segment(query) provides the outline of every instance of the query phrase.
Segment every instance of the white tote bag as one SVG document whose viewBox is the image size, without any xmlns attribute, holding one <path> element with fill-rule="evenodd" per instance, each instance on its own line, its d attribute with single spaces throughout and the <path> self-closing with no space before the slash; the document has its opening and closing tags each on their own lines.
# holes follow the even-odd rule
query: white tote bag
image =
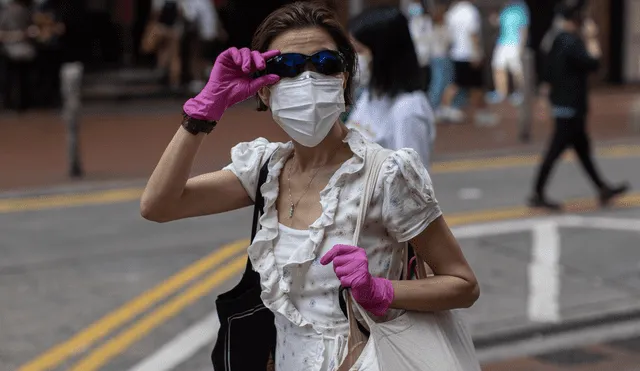
<svg viewBox="0 0 640 371">
<path fill-rule="evenodd" d="M 376 323 L 365 310 L 349 297 L 347 302 L 350 326 L 348 346 L 349 352 L 339 370 L 379 371 L 481 371 L 470 334 L 457 311 L 427 312 L 406 311 L 395 319 L 382 323 Z M 366 187 L 363 196 L 352 244 L 357 247 L 360 233 L 382 164 L 391 151 L 380 150 L 366 155 L 367 167 Z M 356 343 L 362 340 L 362 333 L 358 330 L 355 317 L 361 317 L 370 331 L 370 335 L 365 346 L 358 347 Z M 418 279 L 426 279 L 426 266 L 418 257 L 417 274 Z M 351 350 L 362 351 L 357 360 L 353 362 L 354 355 Z M 360 316 L 353 316 L 356 311 Z M 348 363 L 350 368 L 344 368 Z"/>
</svg>

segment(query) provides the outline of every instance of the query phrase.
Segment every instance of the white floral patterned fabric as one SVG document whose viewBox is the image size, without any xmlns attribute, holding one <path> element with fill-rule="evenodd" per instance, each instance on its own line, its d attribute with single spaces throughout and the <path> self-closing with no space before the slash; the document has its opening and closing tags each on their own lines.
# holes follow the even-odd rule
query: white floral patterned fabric
<svg viewBox="0 0 640 371">
<path fill-rule="evenodd" d="M 331 266 L 322 266 L 318 260 L 336 244 L 351 244 L 365 181 L 364 161 L 366 152 L 380 147 L 365 139 L 356 131 L 350 131 L 344 140 L 355 154 L 336 171 L 321 194 L 322 215 L 305 231 L 291 231 L 279 223 L 276 202 L 279 192 L 279 176 L 294 147 L 292 143 L 271 143 L 262 138 L 235 146 L 231 152 L 232 162 L 225 169 L 234 172 L 251 198 L 255 197 L 259 171 L 265 162 L 269 160 L 267 180 L 261 188 L 265 201 L 264 213 L 260 220 L 261 228 L 248 251 L 254 269 L 260 274 L 262 289 L 261 297 L 266 307 L 274 312 L 278 338 L 276 353 L 276 371 L 333 371 L 343 359 L 348 331 L 348 323 L 339 306 L 338 295 L 340 284 Z M 405 242 L 417 236 L 434 220 L 442 214 L 434 193 L 432 182 L 417 153 L 410 149 L 402 149 L 392 153 L 384 162 L 361 234 L 359 245 L 367 251 L 370 272 L 375 276 L 398 280 L 402 273 Z M 284 254 L 278 243 L 297 236 L 299 242 L 295 248 L 287 248 Z M 390 311 L 383 321 L 398 315 L 397 311 Z M 306 238 L 300 238 L 301 232 L 306 232 Z"/>
</svg>

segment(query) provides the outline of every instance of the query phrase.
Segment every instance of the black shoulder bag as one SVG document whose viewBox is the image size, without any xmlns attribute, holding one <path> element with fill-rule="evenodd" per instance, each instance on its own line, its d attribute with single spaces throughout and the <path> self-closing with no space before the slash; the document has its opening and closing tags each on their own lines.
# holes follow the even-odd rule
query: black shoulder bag
<svg viewBox="0 0 640 371">
<path fill-rule="evenodd" d="M 220 295 L 215 302 L 220 323 L 217 340 L 211 355 L 214 371 L 261 371 L 266 370 L 271 360 L 275 358 L 276 332 L 273 313 L 265 307 L 260 297 L 261 287 L 259 273 L 255 272 L 248 258 L 245 271 L 239 283 L 231 290 Z M 259 219 L 263 212 L 264 200 L 260 189 L 262 184 L 266 181 L 269 161 L 267 161 L 260 172 L 255 201 L 251 242 L 255 238 L 259 225 Z"/>
</svg>

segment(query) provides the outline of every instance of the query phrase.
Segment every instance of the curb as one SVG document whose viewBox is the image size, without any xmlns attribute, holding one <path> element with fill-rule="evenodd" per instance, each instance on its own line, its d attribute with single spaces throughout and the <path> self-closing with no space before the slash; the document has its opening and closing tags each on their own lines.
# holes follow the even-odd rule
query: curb
<svg viewBox="0 0 640 371">
<path fill-rule="evenodd" d="M 612 312 L 596 315 L 586 318 L 572 320 L 568 320 L 562 323 L 554 325 L 541 325 L 510 332 L 508 331 L 498 334 L 478 336 L 473 338 L 474 343 L 477 350 L 485 350 L 494 347 L 511 343 L 523 341 L 541 337 L 550 336 L 597 326 L 608 325 L 627 322 L 636 320 L 640 320 L 640 308 L 635 308 L 617 312 Z"/>
</svg>

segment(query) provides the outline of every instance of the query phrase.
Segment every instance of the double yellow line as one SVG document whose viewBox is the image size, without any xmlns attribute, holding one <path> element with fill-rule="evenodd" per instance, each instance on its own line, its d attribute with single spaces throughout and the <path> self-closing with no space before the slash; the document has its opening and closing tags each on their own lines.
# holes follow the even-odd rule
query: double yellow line
<svg viewBox="0 0 640 371">
<path fill-rule="evenodd" d="M 30 362 L 20 367 L 17 371 L 42 371 L 51 369 L 59 365 L 64 361 L 84 351 L 120 327 L 195 280 L 213 268 L 218 267 L 215 271 L 206 276 L 186 291 L 167 302 L 124 331 L 102 345 L 70 369 L 74 371 L 90 371 L 97 370 L 112 358 L 159 325 L 193 303 L 230 278 L 234 277 L 245 265 L 247 255 L 236 256 L 247 249 L 249 241 L 243 240 L 225 246 L 202 259 L 128 303 L 97 321 L 68 340 L 56 346 Z"/>
<path fill-rule="evenodd" d="M 18 371 L 42 371 L 49 370 L 59 365 L 64 361 L 86 350 L 159 302 L 168 297 L 214 268 L 217 268 L 187 290 L 159 307 L 123 331 L 99 346 L 69 370 L 74 371 L 91 371 L 98 370 L 109 361 L 154 329 L 229 279 L 235 277 L 245 267 L 246 255 L 242 254 L 248 245 L 249 240 L 243 240 L 223 247 L 217 251 L 202 259 L 108 315 L 97 321 L 70 339 L 56 346 L 34 360 L 21 367 Z M 445 215 L 450 226 L 539 216 L 546 214 L 523 206 L 452 214 Z M 588 212 L 597 210 L 597 204 L 591 199 L 578 199 L 568 203 L 567 212 Z M 640 207 L 640 193 L 635 193 L 618 200 L 615 206 L 622 208 Z"/>
<path fill-rule="evenodd" d="M 142 193 L 143 188 L 128 188 L 93 192 L 82 194 L 56 195 L 51 196 L 33 197 L 10 199 L 0 199 L 0 214 L 13 212 L 28 211 L 65 207 L 106 204 L 120 202 L 134 201 L 139 199 Z M 431 168 L 432 175 L 440 174 L 501 169 L 517 167 L 534 166 L 540 161 L 540 157 L 536 155 L 514 155 L 510 156 L 445 161 L 434 163 Z M 610 159 L 640 157 L 640 145 L 614 145 L 614 146 L 598 148 L 597 152 L 600 157 Z M 571 152 L 564 156 L 564 161 L 571 162 L 575 161 L 575 157 Z"/>
<path fill-rule="evenodd" d="M 71 371 L 92 371 L 97 370 L 152 330 L 240 272 L 247 258 L 243 253 L 250 241 L 244 240 L 223 247 L 195 263 L 128 303 L 100 319 L 66 341 L 55 346 L 35 359 L 20 367 L 17 371 L 43 371 L 51 369 L 89 349 L 137 317 L 192 283 L 188 289 L 169 300 L 100 345 L 72 367 Z M 106 204 L 138 200 L 143 190 L 136 188 L 130 188 L 82 194 L 49 196 L 20 199 L 10 199 L 0 200 L 0 213 L 35 210 L 64 207 Z M 538 161 L 537 156 L 510 156 L 510 157 L 454 161 L 434 164 L 433 173 L 460 172 L 533 165 Z M 542 214 L 525 207 L 512 207 L 500 209 L 450 214 L 446 216 L 450 226 L 536 216 Z M 640 156 L 640 146 L 615 146 L 599 151 L 602 156 L 612 158 Z M 573 212 L 594 211 L 596 206 L 592 200 L 582 199 L 571 202 L 567 210 Z M 617 207 L 640 207 L 640 194 L 633 194 L 619 200 Z M 571 156 L 566 159 L 572 161 Z"/>
</svg>

